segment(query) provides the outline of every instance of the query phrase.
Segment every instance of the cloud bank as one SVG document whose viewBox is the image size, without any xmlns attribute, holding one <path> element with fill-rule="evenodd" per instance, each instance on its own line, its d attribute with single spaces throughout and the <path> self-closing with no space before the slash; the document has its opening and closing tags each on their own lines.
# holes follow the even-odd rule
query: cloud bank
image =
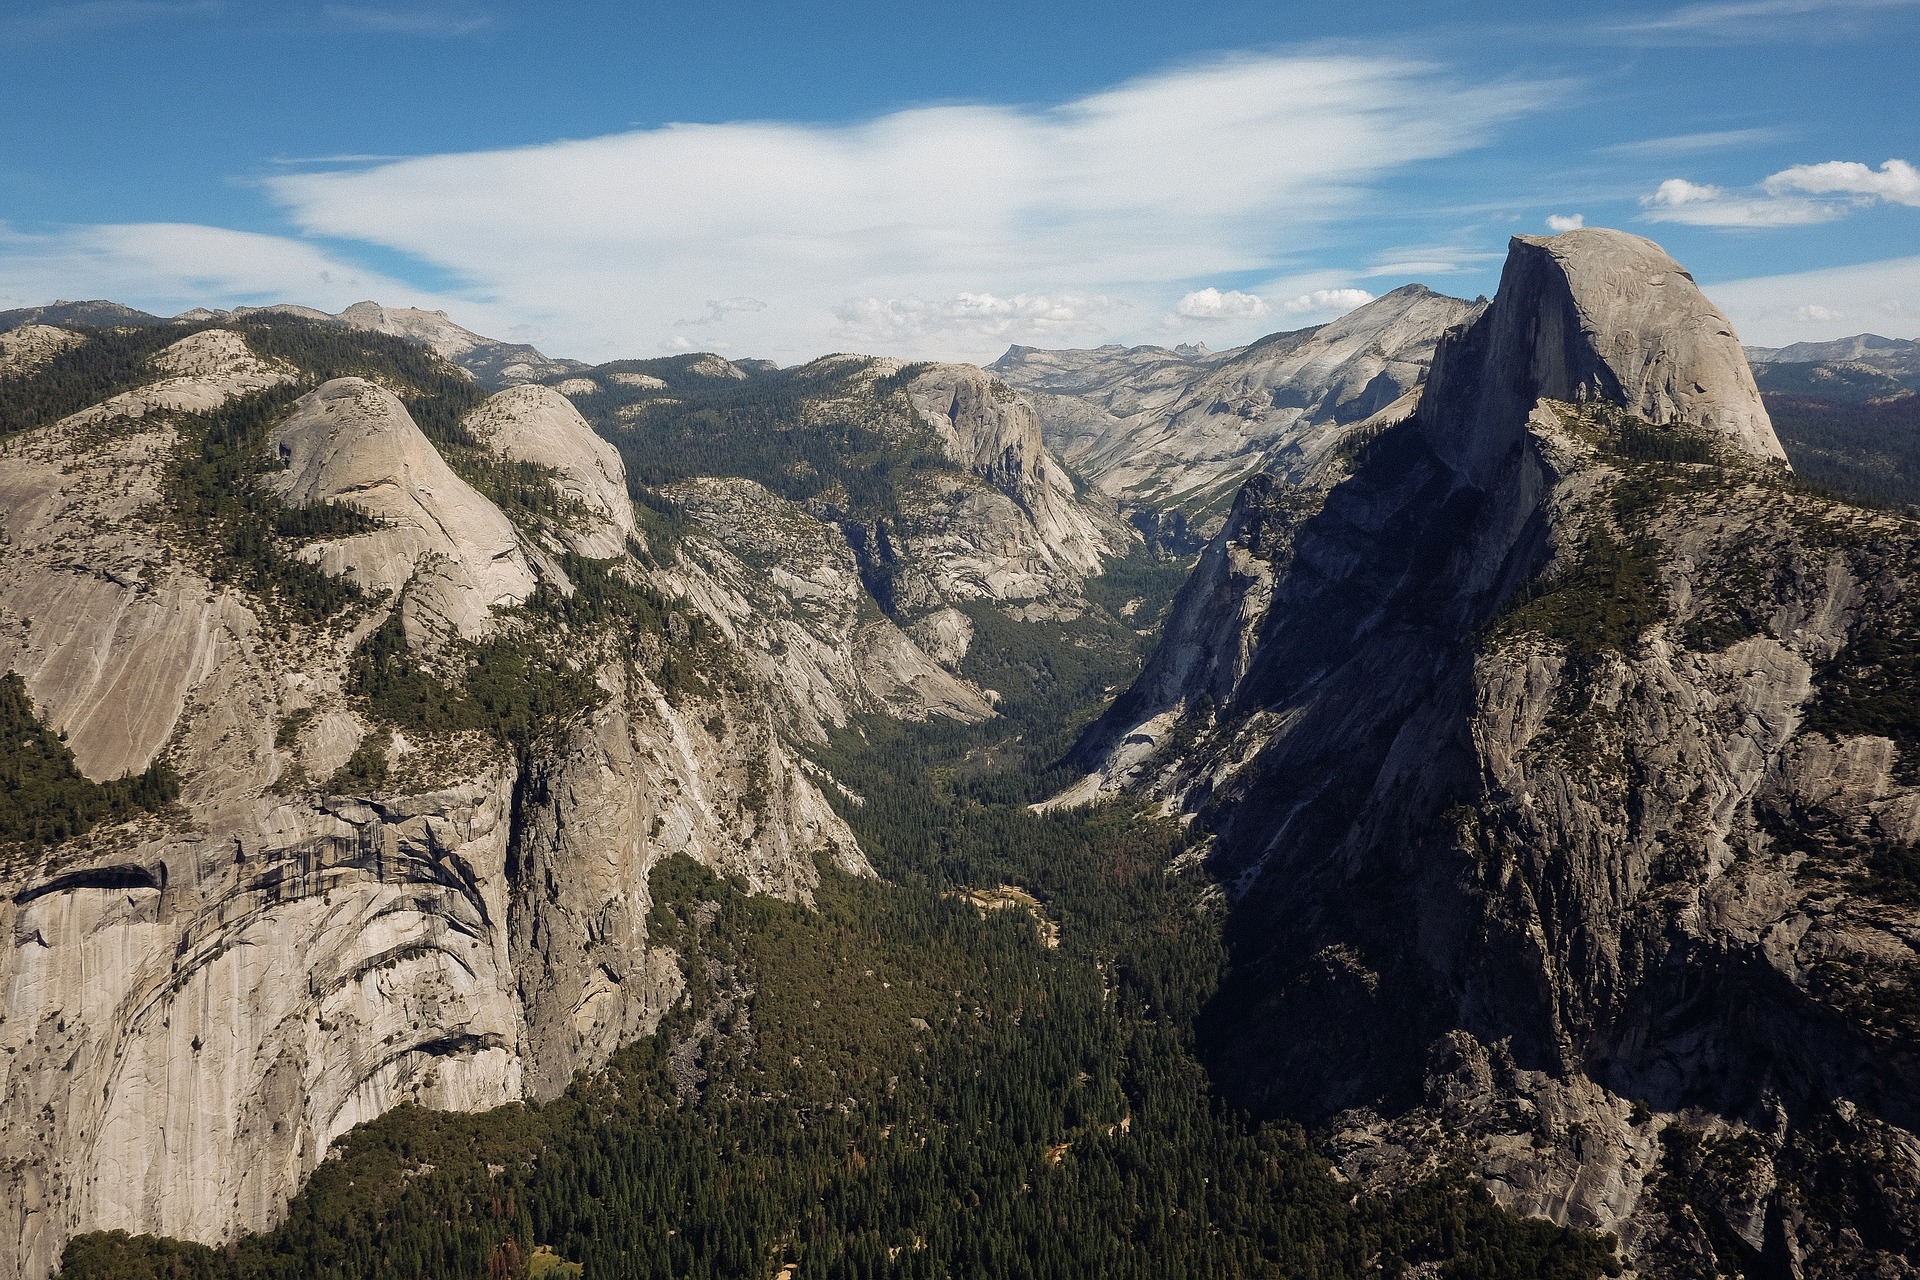
<svg viewBox="0 0 1920 1280">
<path fill-rule="evenodd" d="M 1904 160 L 1888 159 L 1876 170 L 1858 162 L 1836 161 L 1794 166 L 1767 177 L 1755 192 L 1737 193 L 1712 184 L 1699 184 L 1680 178 L 1669 179 L 1639 201 L 1648 221 L 1724 227 L 1774 227 L 1807 225 L 1831 221 L 1879 201 L 1920 207 L 1920 171 Z"/>
<path fill-rule="evenodd" d="M 1825 340 L 1865 332 L 1900 338 L 1920 338 L 1920 255 L 1853 266 L 1745 279 L 1703 286 L 1734 323 L 1742 342 L 1776 347 L 1799 341 Z"/>
<path fill-rule="evenodd" d="M 62 297 L 83 290 L 63 269 L 88 258 L 87 289 L 137 302 L 221 305 L 273 293 L 322 306 L 321 273 L 370 280 L 360 295 L 433 303 L 568 354 L 600 358 L 670 349 L 695 332 L 703 345 L 790 360 L 866 343 L 908 356 L 990 359 L 1008 342 L 1082 343 L 1146 332 L 1170 312 L 1205 321 L 1210 341 L 1258 336 L 1259 310 L 1235 299 L 1274 291 L 1213 282 L 1284 279 L 1325 241 L 1328 228 L 1408 166 L 1482 145 L 1500 124 L 1545 101 L 1541 85 L 1462 83 L 1427 65 L 1389 57 L 1282 54 L 1235 57 L 1169 71 L 1049 108 L 942 104 L 846 125 L 683 124 L 524 148 L 433 156 L 324 173 L 276 173 L 263 183 L 299 235 L 247 253 L 261 270 L 234 273 L 213 229 L 195 252 L 179 230 L 117 228 L 127 274 L 118 278 L 94 248 L 104 229 L 0 243 L 0 292 L 23 295 L 32 281 L 59 279 Z M 454 285 L 435 298 L 348 266 L 356 256 L 415 261 Z M 1176 309 L 1208 288 L 1223 290 L 1211 316 Z"/>
</svg>

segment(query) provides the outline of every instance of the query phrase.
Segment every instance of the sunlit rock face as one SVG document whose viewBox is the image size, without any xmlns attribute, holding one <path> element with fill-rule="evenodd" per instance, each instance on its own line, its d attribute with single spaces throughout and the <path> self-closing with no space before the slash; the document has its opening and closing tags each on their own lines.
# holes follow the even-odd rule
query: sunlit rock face
<svg viewBox="0 0 1920 1280">
<path fill-rule="evenodd" d="M 316 385 L 271 430 L 263 484 L 293 508 L 336 501 L 378 521 L 375 529 L 306 546 L 318 567 L 364 587 L 365 605 L 305 625 L 225 580 L 161 516 L 183 419 L 302 375 L 254 356 L 234 331 L 196 333 L 155 359 L 155 380 L 53 425 L 0 441 L 0 668 L 19 671 L 40 716 L 64 734 L 86 776 L 108 781 L 164 756 L 183 780 L 178 808 L 45 850 L 17 851 L 0 875 L 0 1208 L 0 1274 L 43 1277 L 72 1233 L 113 1228 L 216 1242 L 272 1225 L 338 1134 L 402 1101 L 465 1110 L 548 1096 L 655 1026 L 681 989 L 676 958 L 648 944 L 649 874 L 661 858 L 682 852 L 761 891 L 806 900 L 820 860 L 867 875 L 866 858 L 801 761 L 798 745 L 864 714 L 991 716 L 980 691 L 935 662 L 865 600 L 855 556 L 839 530 L 745 482 L 716 481 L 679 554 L 643 554 L 620 458 L 545 387 L 502 392 L 467 419 L 476 447 L 532 466 L 560 495 L 563 518 L 531 526 L 516 522 L 451 468 L 391 388 L 353 377 Z M 396 731 L 349 694 L 354 650 L 397 609 L 415 662 L 455 662 L 468 641 L 514 643 L 530 624 L 516 608 L 544 585 L 565 596 L 562 551 L 601 561 L 666 602 L 659 629 L 615 643 L 583 636 L 578 656 L 605 700 L 523 755 L 481 733 Z M 391 765 L 384 783 L 330 782 L 363 744 L 380 746 Z M 672 687 L 657 674 L 671 651 L 728 676 Z"/>
<path fill-rule="evenodd" d="M 1034 398 L 1049 446 L 1077 473 L 1114 498 L 1187 512 L 1208 534 L 1217 530 L 1235 489 L 1250 473 L 1265 471 L 1296 481 L 1311 479 L 1325 468 L 1342 439 L 1367 419 L 1405 417 L 1442 333 L 1478 315 L 1481 304 L 1443 296 L 1417 284 L 1384 295 L 1325 325 L 1272 335 L 1246 347 L 1216 354 L 1202 348 L 1110 347 L 1072 352 L 1013 347 L 991 370 Z"/>
</svg>

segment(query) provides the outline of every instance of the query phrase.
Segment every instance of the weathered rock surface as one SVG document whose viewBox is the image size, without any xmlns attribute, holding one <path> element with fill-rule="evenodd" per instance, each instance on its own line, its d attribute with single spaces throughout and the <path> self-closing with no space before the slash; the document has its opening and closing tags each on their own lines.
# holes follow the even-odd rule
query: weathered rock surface
<svg viewBox="0 0 1920 1280">
<path fill-rule="evenodd" d="M 636 530 L 631 499 L 626 488 L 624 466 L 615 447 L 594 433 L 569 400 L 556 389 L 525 384 L 498 393 L 466 419 L 466 427 L 478 440 L 511 461 L 530 463 L 554 472 L 553 484 L 563 499 L 580 507 L 580 515 L 569 523 L 568 537 L 576 551 L 591 558 L 610 558 L 621 554 Z"/>
<path fill-rule="evenodd" d="M 21 375 L 45 367 L 61 352 L 81 344 L 84 340 L 80 335 L 49 325 L 28 324 L 0 333 L 0 377 Z"/>
<path fill-rule="evenodd" d="M 398 732 L 345 692 L 353 647 L 398 606 L 420 646 L 457 634 L 523 636 L 532 623 L 498 607 L 527 597 L 541 571 L 543 529 L 520 529 L 449 468 L 390 391 L 360 379 L 336 379 L 303 396 L 271 438 L 286 467 L 261 478 L 291 502 L 346 501 L 384 521 L 380 531 L 318 545 L 321 567 L 402 595 L 312 626 L 288 620 L 232 584 L 215 585 L 153 514 L 175 446 L 175 416 L 297 375 L 256 361 L 234 333 L 209 329 L 165 354 L 158 383 L 0 445 L 0 663 L 21 672 L 41 714 L 66 732 L 81 769 L 97 780 L 139 769 L 161 752 L 184 781 L 179 808 L 43 852 L 12 851 L 0 877 L 0 1210 L 0 1274 L 44 1277 L 73 1232 L 117 1228 L 215 1241 L 272 1224 L 335 1136 L 403 1100 L 463 1110 L 549 1095 L 657 1022 L 680 990 L 674 958 L 646 945 L 649 873 L 660 858 L 682 851 L 763 891 L 805 899 L 818 881 L 817 858 L 861 874 L 866 861 L 793 746 L 858 711 L 987 716 L 985 702 L 873 611 L 840 531 L 763 493 L 741 496 L 664 565 L 628 558 L 622 535 L 632 528 L 621 462 L 540 389 L 483 406 L 479 433 L 504 455 L 541 465 L 593 515 L 580 528 L 671 609 L 661 632 L 575 630 L 570 649 L 601 684 L 606 702 L 521 762 L 485 734 Z M 368 739 L 385 747 L 391 775 L 375 793 L 332 794 L 325 781 Z M 668 658 L 696 674 L 673 685 Z"/>
<path fill-rule="evenodd" d="M 1920 1033 L 1905 1002 L 1920 982 L 1920 922 L 1910 901 L 1861 870 L 1907 839 L 1920 788 L 1896 743 L 1808 729 L 1821 680 L 1844 678 L 1834 660 L 1863 634 L 1910 634 L 1920 531 L 1911 521 L 1794 494 L 1780 483 L 1779 447 L 1718 315 L 1653 245 L 1621 233 L 1589 231 L 1515 242 L 1496 302 L 1473 325 L 1443 341 L 1415 418 L 1357 451 L 1346 479 L 1322 491 L 1251 482 L 1178 603 L 1161 652 L 1081 747 L 1091 773 L 1074 798 L 1120 789 L 1153 796 L 1212 831 L 1211 865 L 1227 893 L 1234 974 L 1209 1020 L 1217 1078 L 1241 1101 L 1329 1125 L 1347 1176 L 1392 1186 L 1459 1156 L 1511 1207 L 1621 1234 L 1645 1274 L 1675 1274 L 1686 1256 L 1792 1276 L 1911 1275 L 1920 1261 L 1920 1230 L 1903 1212 L 1920 1177 Z M 1628 429 L 1714 442 L 1715 463 L 1653 463 Z M 1594 601 L 1637 601 L 1628 632 L 1613 635 Z"/>
<path fill-rule="evenodd" d="M 1650 240 L 1591 227 L 1550 238 L 1514 237 L 1501 285 L 1508 314 L 1534 317 L 1528 328 L 1512 323 L 1479 325 L 1462 335 L 1450 361 L 1437 360 L 1422 403 L 1431 400 L 1430 435 L 1444 458 L 1480 486 L 1510 442 L 1491 424 L 1521 421 L 1540 398 L 1566 402 L 1603 399 L 1656 426 L 1686 423 L 1750 457 L 1786 461 L 1732 327 L 1687 274 Z"/>
<path fill-rule="evenodd" d="M 152 365 L 171 376 L 116 396 L 71 416 L 63 424 L 67 435 L 123 419 L 139 419 L 151 413 L 167 411 L 202 413 L 215 409 L 232 397 L 281 385 L 294 380 L 291 369 L 256 356 L 235 333 L 214 328 L 193 334 L 155 354 Z"/>
<path fill-rule="evenodd" d="M 1054 562 L 1081 578 L 1099 573 L 1104 556 L 1114 553 L 1114 528 L 1100 526 L 1086 508 L 1076 502 L 1072 480 L 1050 455 L 1043 441 L 1040 420 L 1031 403 L 1005 383 L 970 365 L 939 365 L 918 374 L 909 385 L 909 396 L 917 411 L 937 428 L 952 460 L 1015 502 L 1031 527 L 1034 552 L 1051 568 Z"/>
<path fill-rule="evenodd" d="M 1385 409 L 1419 384 L 1442 332 L 1472 319 L 1480 307 L 1412 284 L 1376 299 L 1328 325 L 1270 336 L 1246 348 L 1218 355 L 1153 348 L 1102 348 L 1092 352 L 1046 352 L 1014 347 L 990 368 L 997 376 L 1034 395 L 1050 446 L 1079 474 L 1113 497 L 1196 513 L 1225 509 L 1240 480 L 1261 469 L 1297 480 L 1312 476 L 1351 427 Z"/>
<path fill-rule="evenodd" d="M 389 307 L 365 300 L 335 314 L 295 304 L 235 308 L 231 313 L 211 311 L 201 313 L 208 319 L 276 313 L 398 337 L 423 344 L 458 367 L 482 385 L 492 389 L 543 380 L 585 367 L 578 362 L 548 357 L 530 345 L 504 342 L 474 333 L 451 320 L 444 311 Z"/>
<path fill-rule="evenodd" d="M 936 365 L 918 372 L 906 388 L 914 412 L 936 432 L 955 471 L 926 470 L 907 477 L 896 517 L 866 525 L 842 524 L 869 585 L 891 615 L 909 623 L 931 612 L 977 600 L 994 603 L 1018 618 L 1073 617 L 1086 607 L 1081 582 L 1100 572 L 1105 560 L 1125 554 L 1138 540 L 1106 500 L 1081 501 L 1068 474 L 1046 449 L 1032 404 L 1007 384 L 972 366 Z M 859 383 L 899 371 L 897 361 L 865 361 Z"/>
<path fill-rule="evenodd" d="M 523 602 L 536 583 L 511 521 L 453 471 L 392 392 L 359 377 L 333 379 L 301 398 L 293 415 L 275 428 L 270 441 L 286 468 L 268 479 L 269 486 L 292 506 L 342 501 L 381 521 L 380 529 L 316 545 L 313 554 L 326 573 L 346 577 L 370 592 L 405 593 L 402 607 L 409 643 L 418 648 L 446 635 L 475 638 L 489 630 L 494 609 Z"/>
<path fill-rule="evenodd" d="M 293 375 L 256 358 L 231 334 L 208 330 L 159 352 L 154 364 L 168 376 L 35 432 L 0 443 L 0 518 L 4 519 L 6 554 L 0 557 L 0 670 L 16 669 L 89 775 L 103 780 L 143 770 L 167 741 L 190 693 L 218 661 L 220 637 L 244 626 L 226 597 L 207 591 L 204 579 L 132 531 L 162 496 L 159 478 L 174 432 L 158 418 L 171 410 L 206 411 L 234 396 L 281 384 Z"/>
<path fill-rule="evenodd" d="M 745 478 L 704 478 L 669 487 L 668 495 L 699 524 L 705 536 L 693 539 L 676 582 L 680 590 L 703 603 L 782 707 L 787 721 L 818 742 L 857 713 L 884 712 L 915 720 L 936 714 L 972 723 L 994 714 L 982 694 L 928 657 L 890 620 L 878 613 L 866 591 L 858 561 L 839 529 Z"/>
</svg>

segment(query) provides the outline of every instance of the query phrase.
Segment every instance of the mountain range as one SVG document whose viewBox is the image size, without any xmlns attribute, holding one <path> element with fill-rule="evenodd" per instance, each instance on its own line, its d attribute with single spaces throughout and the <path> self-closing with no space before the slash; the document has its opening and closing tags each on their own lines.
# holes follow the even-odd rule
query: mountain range
<svg viewBox="0 0 1920 1280">
<path fill-rule="evenodd" d="M 1409 285 L 1332 322 L 1236 348 L 1013 349 L 987 369 L 838 354 L 792 368 L 705 353 L 589 366 L 478 337 L 438 314 L 359 304 L 338 315 L 285 306 L 158 318 L 95 302 L 0 315 L 1 914 L 0 1233 L 17 1276 L 731 1274 L 1900 1276 L 1920 1273 L 1920 819 L 1915 490 L 1886 448 L 1914 347 L 1881 339 L 1749 352 L 1683 268 L 1640 237 L 1590 228 L 1513 242 L 1497 296 L 1468 302 Z M 1821 399 L 1803 388 L 1875 377 L 1900 391 Z"/>
</svg>

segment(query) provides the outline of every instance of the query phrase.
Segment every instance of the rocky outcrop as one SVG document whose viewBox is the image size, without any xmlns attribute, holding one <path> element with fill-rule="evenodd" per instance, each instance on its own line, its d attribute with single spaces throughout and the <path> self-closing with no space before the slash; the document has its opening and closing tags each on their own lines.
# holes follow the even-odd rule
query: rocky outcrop
<svg viewBox="0 0 1920 1280">
<path fill-rule="evenodd" d="M 215 329 L 195 333 L 161 350 L 152 359 L 153 368 L 170 376 L 121 394 L 66 418 L 62 439 L 121 420 L 138 419 L 159 411 L 206 413 L 232 398 L 294 381 L 293 371 L 282 364 L 257 357 L 236 333 Z"/>
<path fill-rule="evenodd" d="M 1438 357 L 1423 400 L 1428 436 L 1446 461 L 1481 488 L 1511 440 L 1502 425 L 1523 421 L 1537 401 L 1583 402 L 1590 397 L 1615 405 L 1657 427 L 1682 424 L 1711 436 L 1747 457 L 1786 461 L 1732 328 L 1686 273 L 1650 240 L 1592 227 L 1549 238 L 1515 236 L 1501 283 L 1505 315 L 1530 317 L 1525 326 L 1512 320 L 1476 325 L 1456 338 L 1457 349 Z"/>
<path fill-rule="evenodd" d="M 580 509 L 567 519 L 565 533 L 574 550 L 591 558 L 610 558 L 621 554 L 636 531 L 631 498 L 627 491 L 624 466 L 616 449 L 593 431 L 565 396 L 553 388 L 527 384 L 501 391 L 466 419 L 465 425 L 478 441 L 510 461 L 528 463 L 552 472 L 552 484 L 563 501 Z"/>
<path fill-rule="evenodd" d="M 377 530 L 308 546 L 320 567 L 388 593 L 316 622 L 300 622 L 233 582 L 216 583 L 158 515 L 178 441 L 175 408 L 203 409 L 303 374 L 257 361 L 233 332 L 210 328 L 162 354 L 159 381 L 73 418 L 7 439 L 0 471 L 0 664 L 22 673 L 39 714 L 64 732 L 83 772 L 103 781 L 164 757 L 183 781 L 177 808 L 46 850 L 7 849 L 0 870 L 0 1207 L 0 1274 L 44 1277 L 73 1232 L 115 1228 L 215 1241 L 272 1224 L 336 1135 L 402 1101 L 465 1110 L 548 1096 L 656 1023 L 680 991 L 674 957 L 647 945 L 648 877 L 660 858 L 683 852 L 764 892 L 808 899 L 821 862 L 866 874 L 866 861 L 795 745 L 856 712 L 986 716 L 991 708 L 864 602 L 857 565 L 838 530 L 761 492 L 740 498 L 684 551 L 628 555 L 624 470 L 546 390 L 509 393 L 468 421 L 499 456 L 540 466 L 584 514 L 569 528 L 658 612 L 611 625 L 526 618 L 514 608 L 554 566 L 545 526 L 520 528 L 452 470 L 388 388 L 341 378 L 304 394 L 270 436 L 282 468 L 259 479 L 291 504 L 342 501 L 381 521 Z M 353 653 L 398 607 L 421 662 L 457 672 L 469 636 L 504 645 L 553 642 L 598 684 L 601 704 L 513 752 L 482 731 L 395 728 L 349 691 Z M 381 748 L 386 781 L 331 780 L 363 744 Z"/>
<path fill-rule="evenodd" d="M 1906 745 L 1864 733 L 1833 711 L 1864 636 L 1912 636 L 1920 532 L 1909 522 L 1794 493 L 1733 336 L 1673 263 L 1640 238 L 1598 230 L 1514 243 L 1498 297 L 1475 323 L 1443 340 L 1416 416 L 1353 451 L 1337 484 L 1288 504 L 1272 480 L 1249 484 L 1176 608 L 1162 652 L 1081 747 L 1091 775 L 1076 794 L 1141 792 L 1204 825 L 1227 902 L 1233 975 L 1207 1020 L 1216 1077 L 1240 1101 L 1326 1125 L 1347 1176 L 1385 1186 L 1464 1159 L 1506 1205 L 1620 1234 L 1645 1274 L 1675 1274 L 1686 1256 L 1777 1275 L 1909 1274 L 1920 1240 L 1899 1213 L 1920 1176 L 1920 1030 L 1910 1010 L 1920 966 L 1911 898 L 1867 868 L 1894 865 L 1920 799 Z"/>
<path fill-rule="evenodd" d="M 523 602 L 536 583 L 511 521 L 452 470 L 392 392 L 359 377 L 332 379 L 300 399 L 294 413 L 272 431 L 271 445 L 285 465 L 266 482 L 282 499 L 297 507 L 339 500 L 379 520 L 379 529 L 315 545 L 311 554 L 328 574 L 342 576 L 373 593 L 405 594 L 402 606 L 409 644 L 424 648 L 448 636 L 475 638 L 489 630 L 494 609 Z"/>
<path fill-rule="evenodd" d="M 1215 355 L 1194 350 L 1103 348 L 1096 352 L 1044 352 L 1015 347 L 992 366 L 993 373 L 1035 396 L 1049 444 L 1080 475 L 1113 497 L 1199 514 L 1212 512 L 1208 533 L 1216 529 L 1240 480 L 1263 469 L 1296 481 L 1313 478 L 1351 427 L 1391 406 L 1420 383 L 1441 333 L 1477 315 L 1480 306 L 1409 284 L 1327 325 L 1269 336 L 1242 350 Z"/>
<path fill-rule="evenodd" d="M 28 324 L 0 333 L 0 377 L 24 375 L 45 367 L 60 353 L 85 342 L 81 335 L 52 326 Z"/>
<path fill-rule="evenodd" d="M 704 536 L 691 539 L 675 587 L 703 603 L 779 703 L 785 721 L 806 737 L 825 742 L 828 729 L 844 726 L 853 715 L 881 712 L 916 720 L 935 714 L 972 723 L 994 714 L 980 691 L 933 661 L 888 618 L 880 616 L 866 590 L 858 560 L 839 529 L 748 479 L 716 477 L 684 482 L 666 492 L 699 526 Z"/>
<path fill-rule="evenodd" d="M 150 518 L 175 441 L 168 413 L 88 415 L 8 440 L 0 490 L 9 546 L 0 569 L 0 662 L 23 673 L 40 713 L 65 730 L 79 766 L 97 780 L 139 769 L 163 749 L 183 781 L 178 810 L 45 852 L 10 850 L 0 873 L 0 1043 L 0 1237 L 8 1275 L 44 1276 L 74 1230 L 113 1227 L 215 1240 L 272 1222 L 334 1136 L 404 1099 L 471 1109 L 521 1096 L 521 1019 L 507 946 L 505 865 L 515 773 L 497 751 L 469 742 L 462 767 L 425 769 L 422 754 L 395 736 L 396 787 L 378 797 L 328 797 L 302 777 L 339 760 L 368 729 L 340 708 L 341 638 L 324 630 L 262 626 L 258 601 L 208 580 Z M 218 402 L 220 386 L 182 388 L 180 372 L 158 393 Z M 281 731 L 297 711 L 314 717 L 303 734 Z M 219 348 L 200 334 L 189 352 Z"/>
<path fill-rule="evenodd" d="M 952 460 L 1014 501 L 1032 528 L 1031 544 L 1040 558 L 1084 578 L 1099 573 L 1103 558 L 1114 552 L 1115 530 L 1097 523 L 1092 514 L 1075 500 L 1073 481 L 1050 455 L 1043 441 L 1040 420 L 1032 405 L 1005 383 L 970 365 L 939 365 L 918 374 L 907 387 L 916 410 L 937 428 Z"/>
<path fill-rule="evenodd" d="M 157 371 L 169 376 L 0 445 L 0 509 L 7 537 L 6 554 L 0 557 L 0 670 L 17 670 L 89 775 L 103 780 L 141 771 L 166 744 L 193 691 L 218 663 L 222 637 L 248 627 L 226 596 L 207 590 L 205 579 L 139 533 L 145 512 L 164 499 L 160 476 L 175 433 L 162 419 L 169 410 L 206 411 L 234 396 L 283 384 L 293 373 L 259 360 L 231 333 L 211 331 L 194 335 L 156 354 Z"/>
<path fill-rule="evenodd" d="M 868 524 L 842 523 L 869 585 L 891 616 L 909 624 L 932 612 L 973 601 L 991 602 L 1019 618 L 1071 618 L 1086 608 L 1081 582 L 1101 571 L 1106 560 L 1124 555 L 1137 539 L 1106 500 L 1083 501 L 1067 473 L 1046 448 L 1032 403 L 1008 385 L 973 366 L 936 365 L 917 370 L 906 388 L 913 412 L 936 433 L 955 470 L 920 469 L 907 475 L 893 517 Z M 874 361 L 861 380 L 899 370 L 896 362 Z"/>
<path fill-rule="evenodd" d="M 766 704 L 754 698 L 722 697 L 717 705 L 678 707 L 643 677 L 573 735 L 564 752 L 536 764 L 522 791 L 521 823 L 509 908 L 518 988 L 526 1005 L 525 1084 L 528 1095 L 544 1099 L 558 1095 L 579 1071 L 599 1069 L 616 1049 L 653 1030 L 680 995 L 682 979 L 675 956 L 647 946 L 651 872 L 660 859 L 684 852 L 723 874 L 740 876 L 754 891 L 809 901 L 817 881 L 815 854 L 854 874 L 872 874 L 854 838 L 807 777 Z"/>
<path fill-rule="evenodd" d="M 530 345 L 503 342 L 474 333 L 451 320 L 444 310 L 386 307 L 368 300 L 350 306 L 336 314 L 305 306 L 284 303 L 258 307 L 239 307 L 230 312 L 201 309 L 178 318 L 219 320 L 278 314 L 401 338 L 422 344 L 453 364 L 485 388 L 494 389 L 556 377 L 586 367 L 579 362 L 548 357 Z"/>
</svg>

